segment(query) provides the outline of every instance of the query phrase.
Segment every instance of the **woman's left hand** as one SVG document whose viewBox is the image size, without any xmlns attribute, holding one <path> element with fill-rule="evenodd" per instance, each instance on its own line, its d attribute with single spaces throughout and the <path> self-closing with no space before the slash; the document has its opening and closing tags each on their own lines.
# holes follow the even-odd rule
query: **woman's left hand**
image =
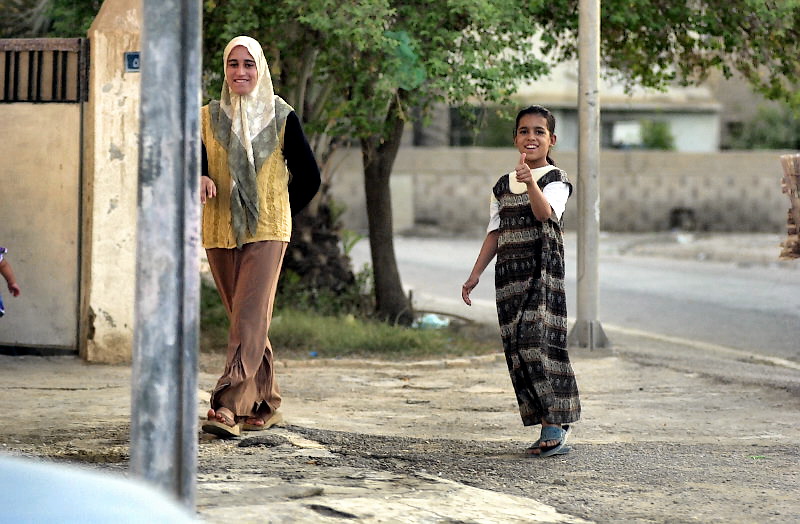
<svg viewBox="0 0 800 524">
<path fill-rule="evenodd" d="M 521 153 L 520 165 L 519 163 L 515 169 L 516 175 L 516 179 L 518 182 L 526 184 L 529 188 L 533 181 L 532 174 L 530 168 L 525 161 L 526 155 L 525 153 Z"/>
</svg>

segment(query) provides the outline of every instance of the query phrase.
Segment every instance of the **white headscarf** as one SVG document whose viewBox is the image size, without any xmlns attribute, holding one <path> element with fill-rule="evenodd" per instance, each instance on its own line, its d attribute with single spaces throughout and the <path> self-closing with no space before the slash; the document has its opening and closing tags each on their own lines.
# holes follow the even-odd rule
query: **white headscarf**
<svg viewBox="0 0 800 524">
<path fill-rule="evenodd" d="M 220 106 L 231 121 L 231 130 L 239 139 L 247 154 L 249 162 L 255 169 L 255 161 L 252 142 L 255 137 L 272 122 L 275 116 L 274 92 L 271 78 L 267 63 L 261 46 L 255 39 L 245 36 L 239 36 L 232 39 L 227 45 L 223 54 L 223 69 L 226 78 L 223 84 L 220 101 Z M 250 93 L 241 96 L 231 92 L 229 87 L 227 75 L 227 61 L 232 50 L 239 45 L 245 47 L 255 61 L 257 70 L 257 78 L 256 85 Z"/>
</svg>

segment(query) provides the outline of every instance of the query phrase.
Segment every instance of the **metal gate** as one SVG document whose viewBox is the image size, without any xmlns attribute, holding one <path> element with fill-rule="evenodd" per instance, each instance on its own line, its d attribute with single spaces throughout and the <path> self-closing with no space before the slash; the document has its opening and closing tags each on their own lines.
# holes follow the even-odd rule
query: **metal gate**
<svg viewBox="0 0 800 524">
<path fill-rule="evenodd" d="M 8 249 L 7 260 L 11 263 L 22 290 L 20 298 L 8 297 L 4 285 L 1 289 L 6 307 L 6 316 L 0 319 L 0 347 L 5 353 L 14 352 L 56 353 L 77 351 L 80 283 L 82 128 L 83 102 L 87 100 L 88 72 L 88 39 L 8 39 L 0 41 L 0 141 L 0 234 L 0 244 Z"/>
<path fill-rule="evenodd" d="M 86 101 L 88 78 L 88 39 L 12 39 L 0 40 L 0 67 L 3 72 L 0 103 L 30 102 L 35 103 L 55 102 L 60 103 L 77 103 Z"/>
</svg>

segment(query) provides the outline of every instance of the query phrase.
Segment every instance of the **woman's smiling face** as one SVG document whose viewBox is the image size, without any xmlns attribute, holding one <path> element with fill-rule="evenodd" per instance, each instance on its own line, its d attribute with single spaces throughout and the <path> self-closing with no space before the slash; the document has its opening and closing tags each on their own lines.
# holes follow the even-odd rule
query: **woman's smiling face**
<svg viewBox="0 0 800 524">
<path fill-rule="evenodd" d="M 236 46 L 230 52 L 227 59 L 225 69 L 225 78 L 230 91 L 240 96 L 246 95 L 252 92 L 256 85 L 258 78 L 258 74 L 255 60 L 244 46 Z"/>
</svg>

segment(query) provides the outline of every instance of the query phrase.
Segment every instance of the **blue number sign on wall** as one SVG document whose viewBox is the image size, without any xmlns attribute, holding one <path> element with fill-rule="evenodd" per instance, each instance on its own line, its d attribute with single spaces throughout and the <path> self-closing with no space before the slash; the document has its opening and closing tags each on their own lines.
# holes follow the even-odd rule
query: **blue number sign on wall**
<svg viewBox="0 0 800 524">
<path fill-rule="evenodd" d="M 140 72 L 140 52 L 124 52 L 125 66 L 125 72 Z"/>
</svg>

